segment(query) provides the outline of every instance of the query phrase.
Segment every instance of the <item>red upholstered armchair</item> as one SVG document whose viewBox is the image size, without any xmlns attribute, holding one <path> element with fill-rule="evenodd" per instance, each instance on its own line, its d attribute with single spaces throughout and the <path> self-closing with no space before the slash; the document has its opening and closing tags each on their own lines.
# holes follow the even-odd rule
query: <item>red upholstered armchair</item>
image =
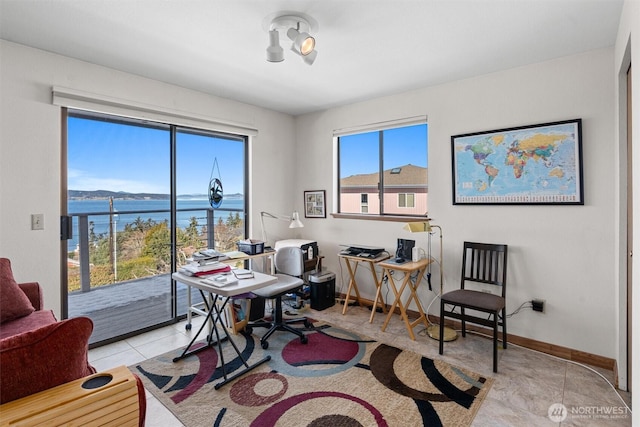
<svg viewBox="0 0 640 427">
<path fill-rule="evenodd" d="M 87 317 L 79 317 L 58 321 L 52 311 L 43 309 L 42 289 L 37 282 L 17 284 L 13 277 L 9 260 L 5 258 L 0 258 L 0 400 L 2 404 L 94 374 L 96 370 L 88 363 L 88 342 L 93 329 L 93 321 Z M 146 398 L 144 389 L 138 378 L 138 391 L 140 410 L 140 426 L 144 425 L 146 406 Z"/>
</svg>

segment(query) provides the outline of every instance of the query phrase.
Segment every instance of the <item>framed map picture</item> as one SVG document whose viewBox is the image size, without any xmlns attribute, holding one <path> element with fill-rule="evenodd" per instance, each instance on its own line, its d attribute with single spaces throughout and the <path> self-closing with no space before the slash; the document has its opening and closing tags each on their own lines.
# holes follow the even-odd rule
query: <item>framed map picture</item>
<svg viewBox="0 0 640 427">
<path fill-rule="evenodd" d="M 325 203 L 325 190 L 320 190 L 318 191 L 304 191 L 305 217 L 310 218 L 326 218 Z"/>
<path fill-rule="evenodd" d="M 583 188 L 581 118 L 565 121 L 452 136 L 453 204 L 514 204 L 563 204 L 584 205 Z"/>
</svg>

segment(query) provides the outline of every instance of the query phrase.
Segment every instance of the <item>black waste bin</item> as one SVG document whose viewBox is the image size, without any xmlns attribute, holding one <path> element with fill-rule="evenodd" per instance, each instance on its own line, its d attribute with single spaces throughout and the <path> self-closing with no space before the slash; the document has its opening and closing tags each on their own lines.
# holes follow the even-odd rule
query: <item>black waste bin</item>
<svg viewBox="0 0 640 427">
<path fill-rule="evenodd" d="M 335 305 L 335 274 L 327 271 L 321 271 L 321 272 L 310 275 L 308 277 L 310 288 L 310 292 L 311 308 L 317 310 L 323 310 Z"/>
</svg>

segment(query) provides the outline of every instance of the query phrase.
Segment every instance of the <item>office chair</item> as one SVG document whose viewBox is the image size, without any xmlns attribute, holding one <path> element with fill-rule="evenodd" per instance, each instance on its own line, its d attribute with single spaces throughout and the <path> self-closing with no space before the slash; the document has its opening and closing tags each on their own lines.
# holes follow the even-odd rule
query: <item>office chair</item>
<svg viewBox="0 0 640 427">
<path fill-rule="evenodd" d="M 464 242 L 464 248 L 462 262 L 461 288 L 456 290 L 445 293 L 441 296 L 440 313 L 439 355 L 443 355 L 443 342 L 445 317 L 452 317 L 460 320 L 462 325 L 462 336 L 465 337 L 466 327 L 466 322 L 474 323 L 493 328 L 493 372 L 497 372 L 498 327 L 502 325 L 502 337 L 503 349 L 507 348 L 506 309 L 507 246 L 503 244 L 491 244 Z M 466 282 L 472 282 L 498 286 L 500 290 L 495 294 L 465 288 Z M 486 313 L 489 317 L 481 317 L 465 313 L 467 309 Z M 456 308 L 460 309 L 459 313 L 455 312 Z M 447 305 L 451 309 L 445 309 Z"/>
<path fill-rule="evenodd" d="M 248 329 L 255 327 L 268 327 L 269 329 L 261 339 L 261 345 L 263 349 L 267 349 L 269 344 L 267 340 L 275 331 L 279 330 L 288 331 L 299 336 L 301 343 L 306 344 L 308 339 L 301 330 L 288 326 L 291 324 L 304 322 L 305 327 L 311 327 L 310 321 L 305 318 L 287 319 L 283 319 L 282 304 L 282 297 L 288 293 L 295 291 L 303 285 L 304 261 L 302 250 L 298 247 L 284 247 L 277 250 L 274 257 L 274 260 L 278 281 L 274 284 L 253 291 L 254 294 L 262 298 L 275 300 L 273 319 L 271 322 L 262 321 L 249 324 Z"/>
</svg>

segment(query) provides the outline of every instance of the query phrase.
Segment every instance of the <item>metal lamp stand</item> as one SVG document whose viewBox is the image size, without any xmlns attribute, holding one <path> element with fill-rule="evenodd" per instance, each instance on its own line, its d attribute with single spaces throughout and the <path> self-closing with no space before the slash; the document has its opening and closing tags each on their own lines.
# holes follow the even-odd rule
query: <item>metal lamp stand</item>
<svg viewBox="0 0 640 427">
<path fill-rule="evenodd" d="M 440 297 L 443 293 L 443 244 L 442 227 L 435 225 L 428 225 L 432 228 L 438 228 L 439 232 L 440 248 L 440 257 L 439 261 L 440 279 Z M 440 340 L 440 324 L 434 324 L 427 327 L 427 333 L 429 337 L 435 340 Z M 450 327 L 444 326 L 443 333 L 443 341 L 452 341 L 456 339 L 458 335 L 456 331 Z"/>
</svg>

